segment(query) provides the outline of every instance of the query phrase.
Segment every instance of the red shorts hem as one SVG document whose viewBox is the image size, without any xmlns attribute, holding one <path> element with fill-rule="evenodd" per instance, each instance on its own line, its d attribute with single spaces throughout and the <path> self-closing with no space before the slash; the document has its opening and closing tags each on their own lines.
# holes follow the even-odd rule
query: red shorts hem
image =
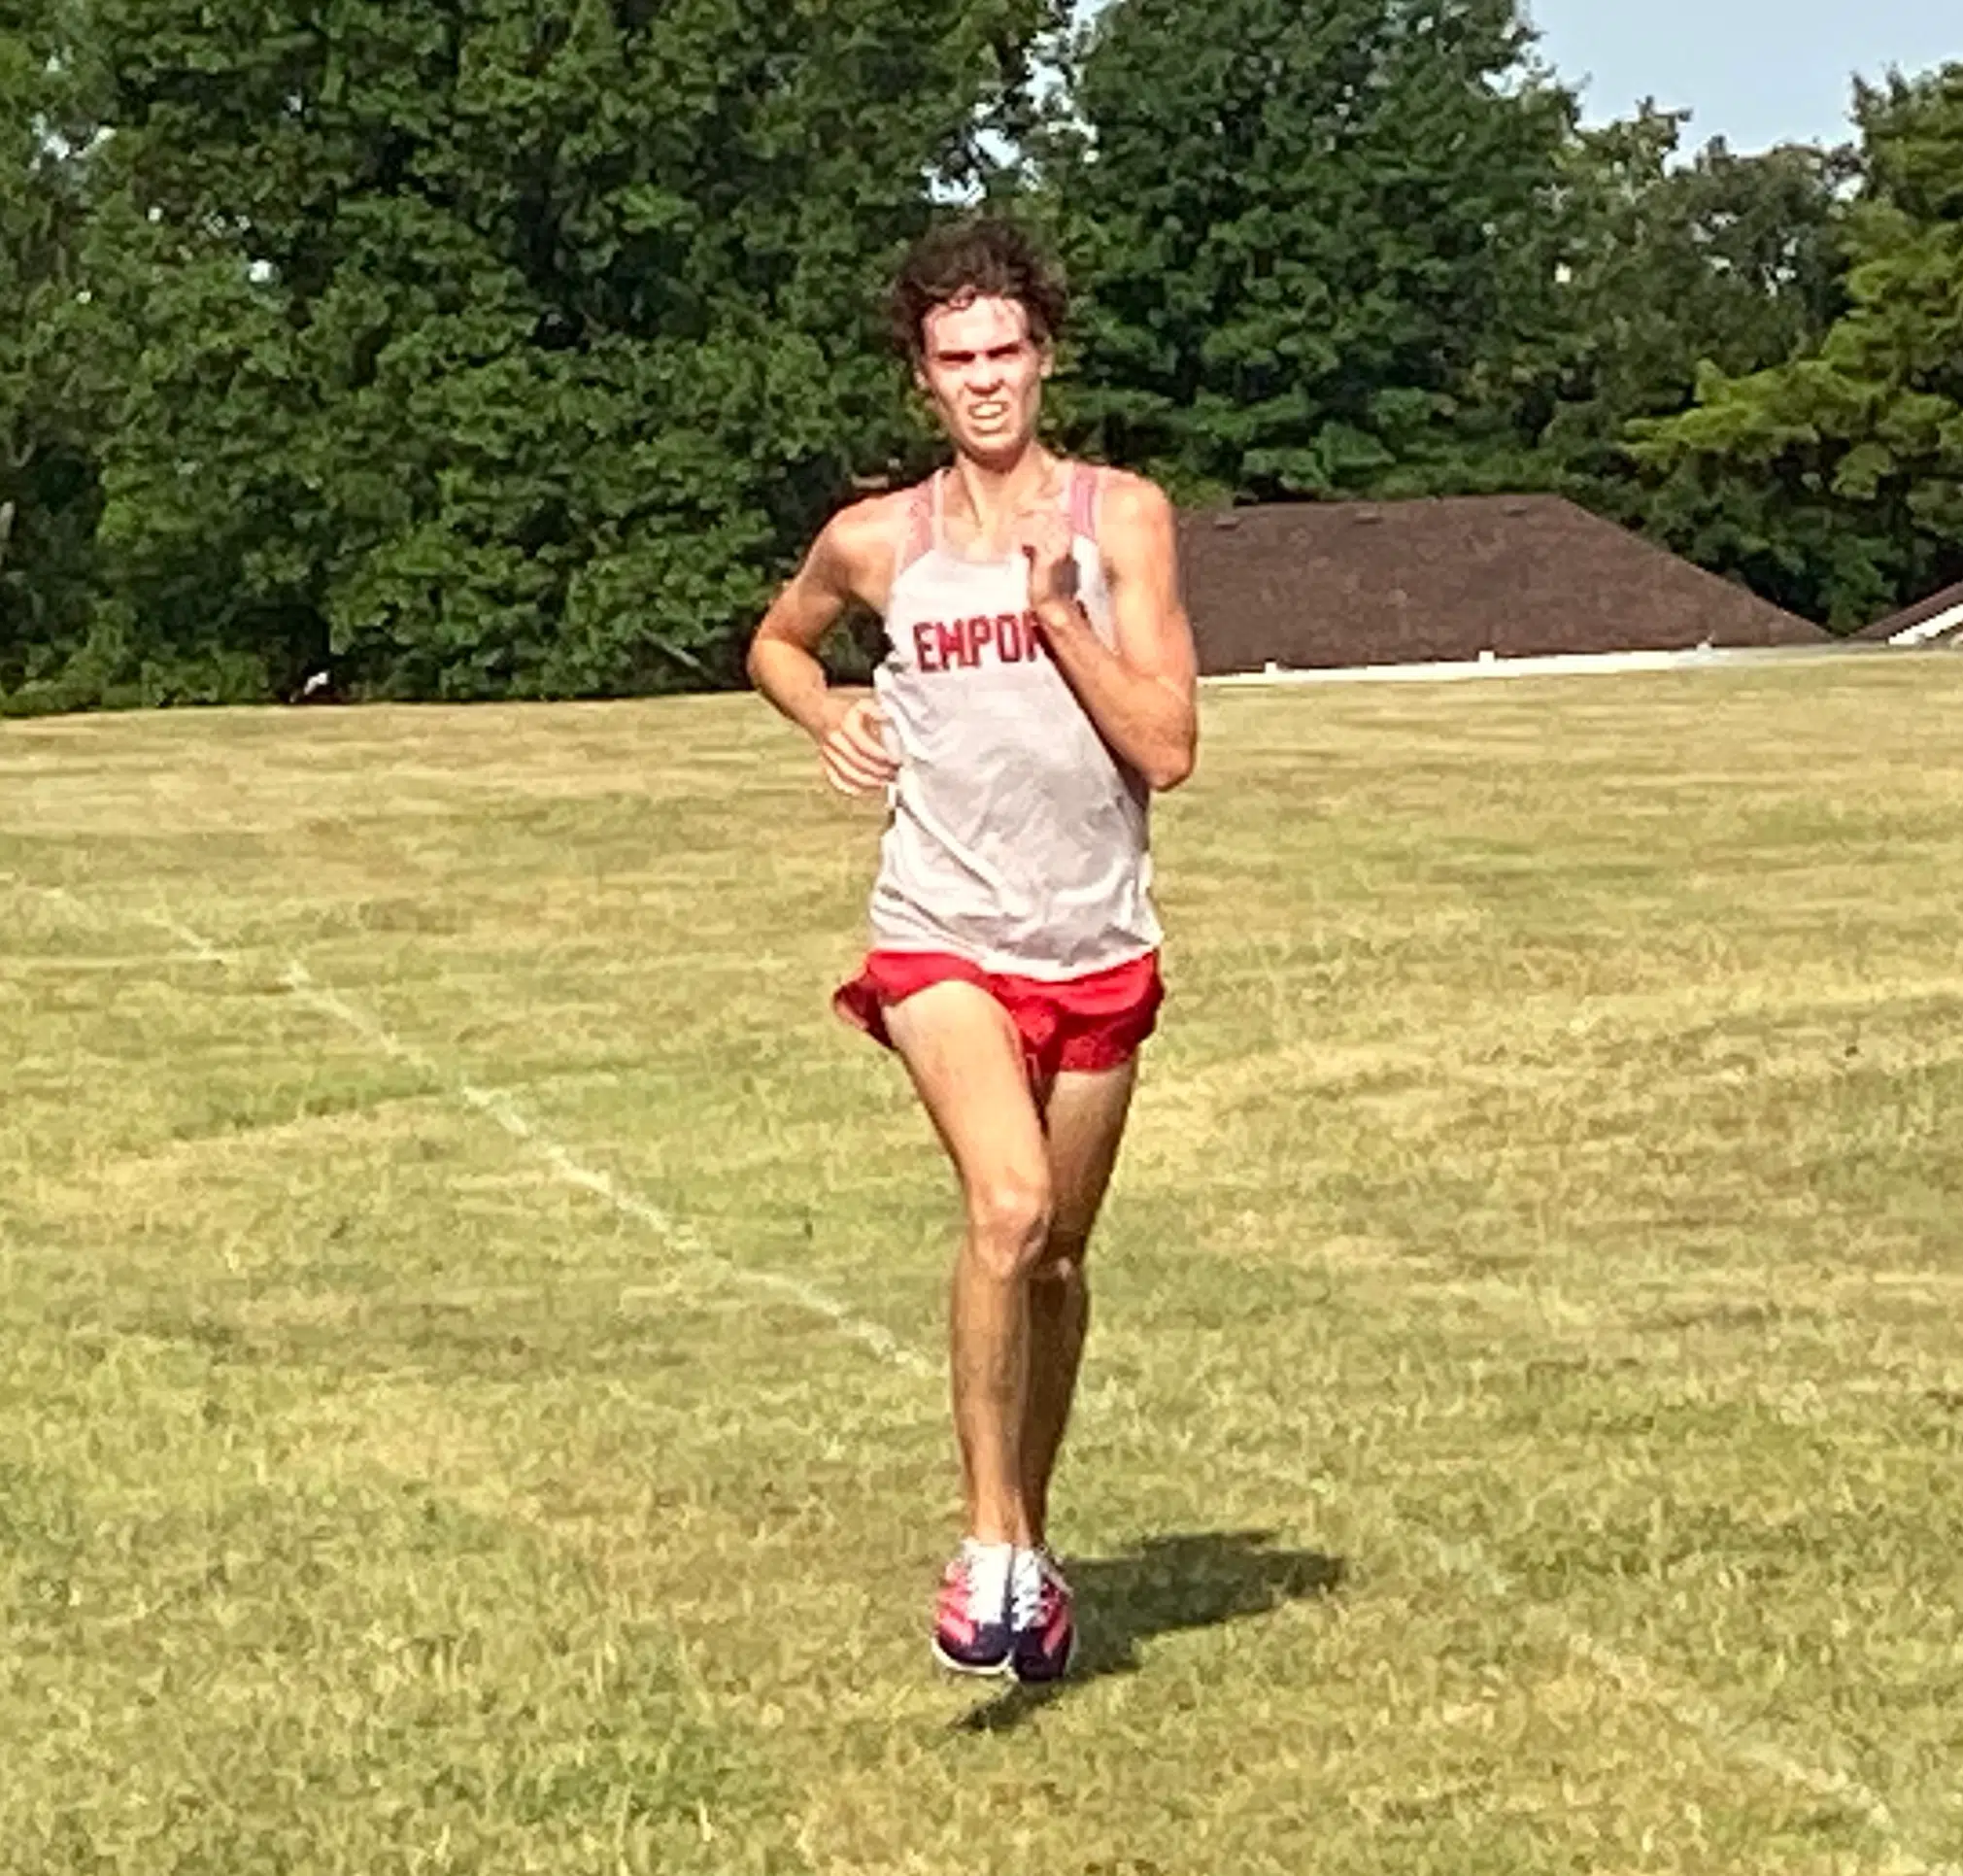
<svg viewBox="0 0 1963 1876">
<path fill-rule="evenodd" d="M 1109 969 L 1064 980 L 1047 980 L 987 972 L 971 961 L 950 953 L 876 950 L 868 955 L 860 973 L 835 991 L 831 1004 L 838 1015 L 889 1049 L 894 1046 L 886 1022 L 886 1009 L 933 984 L 954 980 L 971 982 L 994 997 L 1015 1023 L 1031 1077 L 1046 1079 L 1059 1073 L 1102 1073 L 1124 1066 L 1154 1032 L 1165 992 L 1156 952 Z"/>
</svg>

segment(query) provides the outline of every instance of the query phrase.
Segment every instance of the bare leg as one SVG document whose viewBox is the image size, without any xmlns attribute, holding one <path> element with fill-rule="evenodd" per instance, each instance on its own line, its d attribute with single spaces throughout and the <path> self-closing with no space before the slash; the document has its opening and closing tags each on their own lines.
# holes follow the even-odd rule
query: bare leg
<svg viewBox="0 0 1963 1876">
<path fill-rule="evenodd" d="M 1019 1447 L 1023 1503 L 1033 1544 L 1045 1540 L 1049 1488 L 1074 1393 L 1090 1313 L 1084 1255 L 1118 1155 L 1135 1077 L 1135 1059 L 1116 1070 L 1095 1074 L 1060 1074 L 1049 1095 L 1046 1117 L 1054 1212 L 1043 1255 L 1030 1285 L 1029 1375 Z"/>
<path fill-rule="evenodd" d="M 1019 1039 L 1006 1013 L 986 992 L 967 982 L 950 981 L 921 991 L 887 1011 L 888 1028 L 955 1166 L 963 1189 L 966 1225 L 952 1282 L 950 1337 L 954 1414 L 962 1456 L 970 1534 L 984 1543 L 1030 1544 L 1032 1534 L 1024 1501 L 1019 1445 L 1024 1421 L 1030 1359 L 1030 1273 L 1043 1253 L 1051 1223 L 1050 1172 L 1040 1117 L 1027 1081 Z"/>
</svg>

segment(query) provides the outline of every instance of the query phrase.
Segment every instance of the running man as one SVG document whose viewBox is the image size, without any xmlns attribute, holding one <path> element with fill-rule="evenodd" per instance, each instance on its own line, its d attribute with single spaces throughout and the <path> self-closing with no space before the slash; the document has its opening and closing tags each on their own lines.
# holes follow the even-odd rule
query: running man
<svg viewBox="0 0 1963 1876">
<path fill-rule="evenodd" d="M 894 290 L 895 332 L 952 446 L 954 462 L 921 486 L 849 506 L 829 524 L 756 632 L 748 668 L 761 693 L 818 742 L 825 775 L 843 794 L 887 793 L 891 810 L 871 907 L 872 952 L 834 1001 L 839 1013 L 898 1053 L 956 1169 L 966 1212 L 951 1295 L 952 1394 L 969 1524 L 941 1588 L 932 1648 L 950 1669 L 1048 1683 L 1066 1672 L 1075 1637 L 1071 1594 L 1047 1547 L 1050 1485 L 1075 1385 L 1087 1323 L 1086 1246 L 1120 1147 L 1141 1043 L 1153 1029 L 1162 994 L 1148 854 L 1148 797 L 1188 777 L 1196 755 L 1196 659 L 1178 587 L 1172 507 L 1150 482 L 1053 457 L 1037 441 L 1038 413 L 1066 299 L 1028 240 L 1006 222 L 982 219 L 931 232 L 909 257 Z M 815 650 L 854 600 L 883 617 L 890 647 L 870 693 L 829 688 Z"/>
</svg>

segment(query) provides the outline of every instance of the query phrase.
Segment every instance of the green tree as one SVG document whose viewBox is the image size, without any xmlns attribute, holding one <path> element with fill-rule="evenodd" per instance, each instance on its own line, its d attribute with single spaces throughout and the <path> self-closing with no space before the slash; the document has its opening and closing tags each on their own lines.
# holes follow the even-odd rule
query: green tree
<svg viewBox="0 0 1963 1876">
<path fill-rule="evenodd" d="M 1187 493 L 1261 497 L 1403 493 L 1516 483 L 1523 473 L 1516 406 L 1557 316 L 1564 151 L 1573 133 L 1574 99 L 1529 62 L 1531 33 L 1509 0 L 1115 0 L 1092 32 L 1069 101 L 1074 125 L 1049 140 L 1044 170 L 1089 306 L 1074 416 L 1096 448 L 1165 476 Z"/>
<path fill-rule="evenodd" d="M 86 119 L 78 22 L 66 7 L 0 5 L 0 696 L 59 658 L 85 624 L 97 496 L 91 434 L 72 359 L 61 340 L 65 318 L 82 289 L 78 260 L 85 205 L 83 179 L 92 130 Z"/>
<path fill-rule="evenodd" d="M 1761 154 L 1738 154 L 1716 140 L 1686 163 L 1678 161 L 1682 117 L 1646 106 L 1629 119 L 1580 133 L 1569 156 L 1568 246 L 1560 266 L 1563 304 L 1544 389 L 1528 393 L 1522 412 L 1561 487 L 1621 519 L 1641 519 L 1645 499 L 1622 442 L 1631 422 L 1675 414 L 1691 404 L 1704 364 L 1737 376 L 1785 362 L 1814 347 L 1845 305 L 1843 195 L 1856 173 L 1852 153 L 1788 145 Z"/>
<path fill-rule="evenodd" d="M 699 685 L 734 674 L 739 640 L 794 549 L 852 478 L 905 452 L 913 430 L 897 375 L 880 353 L 875 286 L 941 190 L 986 181 L 996 122 L 1018 106 L 1036 36 L 1055 26 L 1053 0 L 97 0 L 117 132 L 102 155 L 103 344 L 126 333 L 127 390 L 105 463 L 108 597 L 99 632 L 138 696 L 232 696 L 282 688 L 325 659 L 355 690 L 395 695 L 594 694 Z"/>
<path fill-rule="evenodd" d="M 1856 114 L 1864 139 L 1863 187 L 1845 223 L 1848 307 L 1811 355 L 1764 371 L 1732 377 L 1713 364 L 1702 378 L 1694 410 L 1636 428 L 1635 454 L 1652 477 L 1651 525 L 1681 550 L 1802 612 L 1844 628 L 1858 626 L 1910 596 L 1963 576 L 1963 64 L 1859 91 Z"/>
</svg>

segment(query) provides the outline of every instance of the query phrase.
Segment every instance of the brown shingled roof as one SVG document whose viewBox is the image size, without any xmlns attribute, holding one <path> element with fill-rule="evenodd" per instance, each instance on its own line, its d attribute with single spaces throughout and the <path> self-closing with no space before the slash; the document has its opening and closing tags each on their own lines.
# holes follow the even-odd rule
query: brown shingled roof
<svg viewBox="0 0 1963 1876">
<path fill-rule="evenodd" d="M 1470 660 L 1489 651 L 1501 657 L 1624 651 L 1818 644 L 1830 641 L 1826 631 L 1557 496 L 1496 496 L 1369 504 L 1291 504 L 1187 513 L 1180 518 L 1180 541 L 1188 601 L 1206 674 L 1259 670 L 1271 662 L 1291 669 Z"/>
<path fill-rule="evenodd" d="M 1958 583 L 1930 596 L 1917 603 L 1876 622 L 1855 634 L 1859 640 L 1884 642 L 1953 610 L 1963 609 L 1963 583 Z M 1963 618 L 1924 641 L 1931 645 L 1963 646 Z"/>
</svg>

